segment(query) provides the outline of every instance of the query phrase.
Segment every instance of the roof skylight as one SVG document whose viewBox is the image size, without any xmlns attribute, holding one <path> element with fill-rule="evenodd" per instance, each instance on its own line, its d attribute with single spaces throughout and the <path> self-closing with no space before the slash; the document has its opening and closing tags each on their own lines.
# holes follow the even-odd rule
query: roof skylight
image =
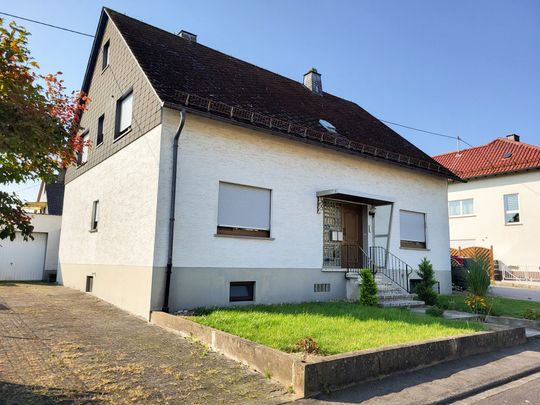
<svg viewBox="0 0 540 405">
<path fill-rule="evenodd" d="M 503 154 L 503 158 L 507 159 L 511 157 L 512 157 L 512 152 L 506 152 Z"/>
<path fill-rule="evenodd" d="M 336 133 L 337 131 L 335 126 L 326 120 L 320 119 L 319 122 L 319 124 L 325 128 L 328 131 L 332 133 Z"/>
</svg>

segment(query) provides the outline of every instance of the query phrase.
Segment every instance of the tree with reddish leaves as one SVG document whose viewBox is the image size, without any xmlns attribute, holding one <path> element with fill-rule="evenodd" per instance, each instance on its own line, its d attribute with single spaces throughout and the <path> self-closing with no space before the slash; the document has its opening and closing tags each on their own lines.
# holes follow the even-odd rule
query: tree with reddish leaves
<svg viewBox="0 0 540 405">
<path fill-rule="evenodd" d="M 4 27 L 4 21 L 0 18 L 0 184 L 19 183 L 34 180 L 52 181 L 60 170 L 75 162 L 77 153 L 81 152 L 83 142 L 79 132 L 80 114 L 85 110 L 89 100 L 84 94 L 78 93 L 67 94 L 60 72 L 55 74 L 41 75 L 37 72 L 39 65 L 30 55 L 28 47 L 28 32 L 14 22 Z M 24 240 L 31 238 L 32 228 L 30 216 L 23 211 L 23 203 L 15 193 L 0 191 L 0 240 L 7 238 L 14 239 L 19 231 Z"/>
</svg>

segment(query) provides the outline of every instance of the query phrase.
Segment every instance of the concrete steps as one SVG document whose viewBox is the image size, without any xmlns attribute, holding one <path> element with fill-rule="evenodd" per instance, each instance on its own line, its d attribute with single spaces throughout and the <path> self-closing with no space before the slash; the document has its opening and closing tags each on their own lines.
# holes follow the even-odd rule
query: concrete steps
<svg viewBox="0 0 540 405">
<path fill-rule="evenodd" d="M 385 276 L 381 274 L 377 274 L 375 277 L 378 289 L 378 294 L 379 306 L 384 307 L 416 307 L 425 305 L 424 301 L 417 300 L 415 295 L 409 293 Z"/>
</svg>

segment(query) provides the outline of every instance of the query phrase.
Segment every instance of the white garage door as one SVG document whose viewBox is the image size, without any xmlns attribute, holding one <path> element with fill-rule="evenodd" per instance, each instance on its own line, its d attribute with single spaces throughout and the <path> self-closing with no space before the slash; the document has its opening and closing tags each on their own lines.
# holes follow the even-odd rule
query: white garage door
<svg viewBox="0 0 540 405">
<path fill-rule="evenodd" d="M 0 240 L 0 280 L 41 280 L 43 276 L 47 235 L 46 233 L 34 233 L 34 240 L 30 240 L 26 242 L 18 235 L 13 242 L 8 239 Z"/>
</svg>

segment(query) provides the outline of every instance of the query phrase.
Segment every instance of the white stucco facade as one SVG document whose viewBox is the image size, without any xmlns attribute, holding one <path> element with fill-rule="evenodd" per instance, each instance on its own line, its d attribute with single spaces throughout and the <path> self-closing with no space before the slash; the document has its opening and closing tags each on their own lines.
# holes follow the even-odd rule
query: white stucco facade
<svg viewBox="0 0 540 405">
<path fill-rule="evenodd" d="M 85 290 L 87 276 L 94 276 L 92 293 L 118 306 L 143 317 L 148 317 L 150 311 L 154 256 L 157 201 L 161 139 L 161 126 L 158 126 L 87 172 L 66 184 L 64 202 L 63 221 L 59 255 L 60 261 L 58 281 L 66 286 Z M 97 232 L 90 232 L 93 201 L 99 201 L 99 219 Z"/>
<path fill-rule="evenodd" d="M 256 281 L 255 304 L 314 300 L 345 299 L 346 293 L 344 271 L 323 269 L 323 216 L 317 209 L 317 191 L 339 188 L 386 197 L 395 201 L 389 247 L 391 252 L 415 268 L 424 256 L 433 263 L 443 293 L 450 292 L 450 268 L 446 179 L 403 168 L 350 155 L 201 117 L 188 113 L 179 144 L 173 268 L 170 296 L 170 309 L 229 305 L 229 282 L 234 281 Z M 65 285 L 84 290 L 87 276 L 93 276 L 93 294 L 140 316 L 147 317 L 152 309 L 161 309 L 167 256 L 173 137 L 179 122 L 179 112 L 165 109 L 162 124 L 66 185 L 63 228 L 61 240 L 59 281 Z M 271 234 L 269 239 L 256 239 L 216 236 L 219 181 L 271 189 Z M 399 213 L 401 209 L 426 213 L 427 248 L 417 250 L 400 248 Z M 98 200 L 100 208 L 98 232 L 90 232 L 92 202 Z M 328 292 L 314 292 L 315 283 L 327 283 L 332 286 Z M 370 241 L 372 228 L 366 228 Z"/>
<path fill-rule="evenodd" d="M 478 179 L 472 179 L 465 183 L 450 184 L 448 197 L 449 201 L 468 199 L 473 199 L 474 211 L 472 215 L 450 217 L 450 231 L 451 247 L 462 247 L 475 246 L 488 247 L 493 246 L 494 258 L 501 261 L 508 266 L 518 266 L 525 269 L 538 270 L 540 265 L 540 251 L 538 247 L 538 230 L 540 226 L 540 170 L 523 172 Z M 519 206 L 520 222 L 515 224 L 505 224 L 504 196 L 508 194 L 519 194 Z"/>
<path fill-rule="evenodd" d="M 261 303 L 344 298 L 345 288 L 343 273 L 323 270 L 323 213 L 317 213 L 317 191 L 339 188 L 388 197 L 395 202 L 389 250 L 414 268 L 425 256 L 431 260 L 441 283 L 441 292 L 450 293 L 450 270 L 446 179 L 282 138 L 188 114 L 180 140 L 174 249 L 174 268 L 171 290 L 171 308 L 195 307 L 201 305 L 228 305 L 228 281 L 255 280 L 257 287 L 256 301 Z M 266 240 L 216 236 L 219 181 L 271 189 L 271 238 Z M 160 235 L 156 236 L 156 266 L 165 266 L 167 234 L 165 225 L 168 218 L 168 196 L 170 184 L 172 140 L 179 121 L 179 112 L 168 110 L 164 115 L 164 130 L 158 215 Z M 427 249 L 416 250 L 400 248 L 399 213 L 401 209 L 426 213 Z M 336 284 L 329 295 L 313 293 L 313 283 L 330 282 Z"/>
</svg>

